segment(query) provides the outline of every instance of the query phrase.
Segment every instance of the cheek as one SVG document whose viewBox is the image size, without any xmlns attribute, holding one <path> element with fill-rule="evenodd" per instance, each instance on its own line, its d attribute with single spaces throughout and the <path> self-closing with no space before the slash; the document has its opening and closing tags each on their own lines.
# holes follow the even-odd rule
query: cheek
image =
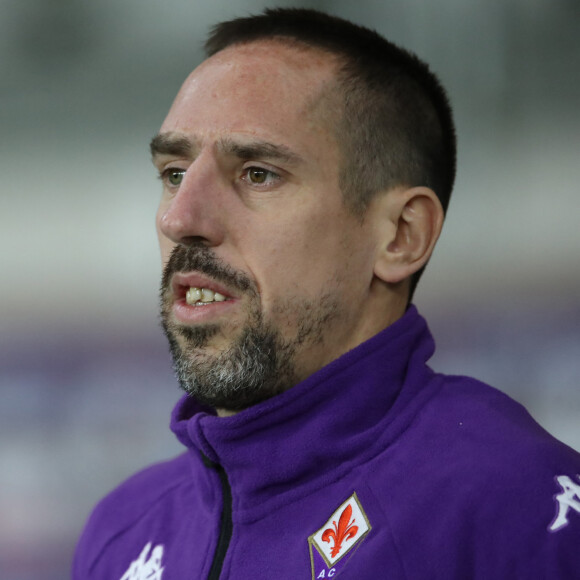
<svg viewBox="0 0 580 580">
<path fill-rule="evenodd" d="M 297 295 L 313 298 L 322 293 L 344 268 L 350 249 L 344 240 L 342 230 L 330 228 L 326 219 L 321 220 L 295 221 L 284 228 L 279 227 L 267 233 L 262 230 L 262 234 L 253 247 L 253 255 L 262 257 L 250 265 L 261 289 L 264 299 L 268 300 L 270 296 Z"/>
</svg>

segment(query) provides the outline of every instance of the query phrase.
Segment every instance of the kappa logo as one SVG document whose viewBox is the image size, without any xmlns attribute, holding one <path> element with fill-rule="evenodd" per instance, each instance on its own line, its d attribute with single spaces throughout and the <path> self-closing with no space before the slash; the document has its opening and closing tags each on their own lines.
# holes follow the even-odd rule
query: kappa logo
<svg viewBox="0 0 580 580">
<path fill-rule="evenodd" d="M 560 485 L 562 492 L 554 497 L 558 505 L 557 515 L 549 527 L 549 531 L 556 532 L 569 524 L 568 515 L 570 510 L 573 510 L 580 514 L 580 485 L 575 484 L 568 476 L 562 475 L 556 478 L 557 483 Z M 580 474 L 578 478 L 580 481 Z"/>
<path fill-rule="evenodd" d="M 331 516 L 323 526 L 308 539 L 311 559 L 312 576 L 313 580 L 317 580 L 336 577 L 354 552 L 354 548 L 359 546 L 362 541 L 372 528 L 355 492 Z"/>
<path fill-rule="evenodd" d="M 162 574 L 164 569 L 162 566 L 162 561 L 164 549 L 163 545 L 158 545 L 152 549 L 152 544 L 150 541 L 143 549 L 138 559 L 132 562 L 129 568 L 119 580 L 162 580 Z"/>
</svg>

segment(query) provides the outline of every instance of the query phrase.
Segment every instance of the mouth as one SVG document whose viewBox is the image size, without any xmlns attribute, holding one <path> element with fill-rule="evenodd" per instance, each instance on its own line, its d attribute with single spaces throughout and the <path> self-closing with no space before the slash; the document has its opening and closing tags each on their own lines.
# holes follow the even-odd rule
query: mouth
<svg viewBox="0 0 580 580">
<path fill-rule="evenodd" d="M 224 307 L 229 307 L 238 298 L 222 285 L 201 274 L 193 273 L 186 274 L 182 273 L 176 273 L 172 278 L 171 285 L 174 307 L 174 312 L 182 314 L 177 318 L 185 318 L 189 319 L 191 315 L 186 314 L 187 311 L 202 309 L 207 311 L 216 309 L 220 310 Z"/>
</svg>

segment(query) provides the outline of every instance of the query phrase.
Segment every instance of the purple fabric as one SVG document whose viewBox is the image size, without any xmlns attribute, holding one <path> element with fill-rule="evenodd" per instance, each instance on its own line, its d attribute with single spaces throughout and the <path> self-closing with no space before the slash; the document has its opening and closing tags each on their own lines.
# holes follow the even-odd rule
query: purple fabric
<svg viewBox="0 0 580 580">
<path fill-rule="evenodd" d="M 229 418 L 219 418 L 185 396 L 174 410 L 171 427 L 188 451 L 174 460 L 146 469 L 123 484 L 96 507 L 79 542 L 74 564 L 73 579 L 116 580 L 122 578 L 176 580 L 207 578 L 217 544 L 222 506 L 222 492 L 217 472 L 203 463 L 200 452 L 225 468 L 231 488 L 233 533 L 224 563 L 221 579 L 303 579 L 316 578 L 414 580 L 514 579 L 580 579 L 580 513 L 564 505 L 567 524 L 552 532 L 548 528 L 558 514 L 562 489 L 555 478 L 565 476 L 580 486 L 580 455 L 545 433 L 522 407 L 498 391 L 469 378 L 437 375 L 426 364 L 435 347 L 425 322 L 412 306 L 401 320 L 283 394 Z M 309 540 L 355 492 L 371 529 L 356 544 L 335 566 L 329 565 Z M 360 529 L 359 514 L 351 523 Z"/>
</svg>

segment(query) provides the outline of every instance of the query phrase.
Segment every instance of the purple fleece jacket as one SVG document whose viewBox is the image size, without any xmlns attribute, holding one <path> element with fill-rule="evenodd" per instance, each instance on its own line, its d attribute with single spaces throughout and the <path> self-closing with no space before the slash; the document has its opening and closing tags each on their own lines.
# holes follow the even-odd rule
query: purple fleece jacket
<svg viewBox="0 0 580 580">
<path fill-rule="evenodd" d="M 288 579 L 489 580 L 580 579 L 580 455 L 546 433 L 520 405 L 496 390 L 470 378 L 435 374 L 425 363 L 433 355 L 434 343 L 424 320 L 412 306 L 399 321 L 284 393 L 229 418 L 219 418 L 187 396 L 180 401 L 173 414 L 171 428 L 188 450 L 181 456 L 138 473 L 101 501 L 94 511 L 79 542 L 73 566 L 73 580 L 195 580 L 213 578 L 244 580 Z"/>
</svg>

